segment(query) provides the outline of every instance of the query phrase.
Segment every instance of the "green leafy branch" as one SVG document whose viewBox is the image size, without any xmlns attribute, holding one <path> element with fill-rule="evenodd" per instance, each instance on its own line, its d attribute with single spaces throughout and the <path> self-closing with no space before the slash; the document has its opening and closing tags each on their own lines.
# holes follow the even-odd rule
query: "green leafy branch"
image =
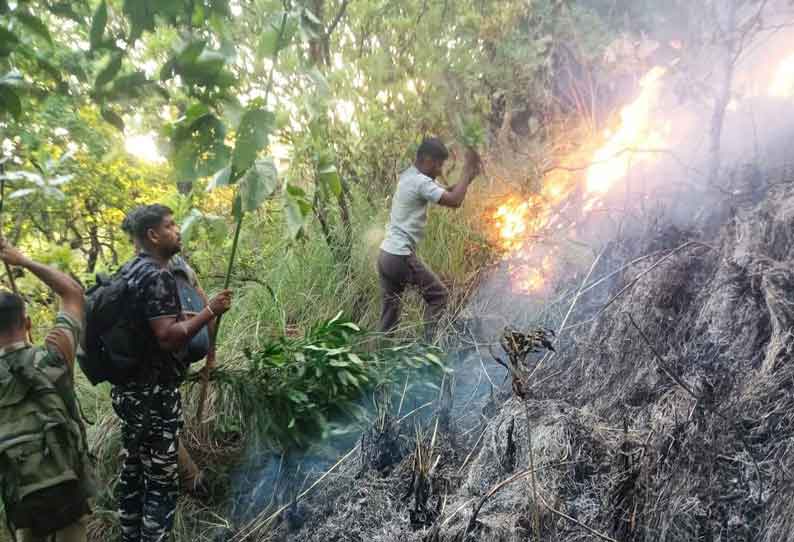
<svg viewBox="0 0 794 542">
<path fill-rule="evenodd" d="M 315 325 L 301 338 L 279 338 L 245 351 L 245 360 L 239 365 L 228 364 L 213 370 L 210 375 L 222 397 L 217 403 L 222 424 L 228 429 L 239 430 L 249 438 L 261 440 L 278 449 L 287 450 L 306 447 L 329 434 L 336 421 L 347 423 L 352 420 L 363 420 L 367 414 L 359 405 L 367 390 L 402 380 L 405 375 L 426 369 L 439 373 L 445 369 L 436 348 L 413 344 L 369 352 L 364 346 L 371 337 L 354 323 L 343 318 L 341 312 L 333 318 Z M 201 382 L 202 374 L 197 373 L 188 377 L 191 382 Z M 267 408 L 253 410 L 247 407 L 252 404 L 265 404 Z"/>
</svg>

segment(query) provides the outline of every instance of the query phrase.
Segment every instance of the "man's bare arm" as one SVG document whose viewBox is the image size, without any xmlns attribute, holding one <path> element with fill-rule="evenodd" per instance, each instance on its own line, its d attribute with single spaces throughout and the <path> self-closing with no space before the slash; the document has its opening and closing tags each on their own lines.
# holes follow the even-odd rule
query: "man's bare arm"
<svg viewBox="0 0 794 542">
<path fill-rule="evenodd" d="M 467 148 L 465 154 L 465 161 L 460 182 L 453 186 L 443 193 L 438 203 L 443 206 L 453 208 L 459 208 L 465 199 L 468 188 L 471 183 L 480 171 L 480 159 L 477 153 L 472 148 Z"/>
<path fill-rule="evenodd" d="M 26 269 L 32 273 L 55 293 L 61 300 L 61 310 L 74 318 L 79 322 L 82 322 L 84 313 L 84 303 L 83 288 L 72 278 L 66 274 L 50 266 L 42 264 L 31 259 L 3 239 L 0 239 L 0 259 L 12 266 L 17 266 Z"/>
<path fill-rule="evenodd" d="M 167 351 L 176 351 L 183 347 L 207 324 L 217 316 L 225 312 L 230 308 L 232 294 L 230 290 L 224 290 L 213 298 L 203 310 L 186 320 L 178 321 L 176 317 L 166 317 L 150 320 L 150 325 L 160 347 Z"/>
</svg>

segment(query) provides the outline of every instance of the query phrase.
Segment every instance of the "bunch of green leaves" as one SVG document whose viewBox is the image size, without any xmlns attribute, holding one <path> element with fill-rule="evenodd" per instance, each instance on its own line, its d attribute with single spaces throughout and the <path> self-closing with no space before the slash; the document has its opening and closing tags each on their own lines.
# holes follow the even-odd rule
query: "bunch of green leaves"
<svg viewBox="0 0 794 542">
<path fill-rule="evenodd" d="M 21 170 L 6 172 L 0 171 L 0 182 L 19 183 L 24 183 L 28 185 L 14 190 L 8 195 L 8 199 L 13 199 L 38 195 L 45 197 L 51 197 L 62 200 L 66 197 L 59 188 L 73 178 L 73 174 L 57 175 L 56 171 L 67 161 L 71 158 L 74 153 L 68 152 L 57 158 L 48 158 L 44 163 L 33 162 L 37 172 Z"/>
<path fill-rule="evenodd" d="M 364 347 L 372 337 L 354 323 L 344 319 L 341 312 L 332 319 L 318 323 L 302 338 L 284 337 L 264 343 L 255 350 L 245 350 L 245 361 L 239 366 L 223 366 L 213 370 L 209 377 L 217 384 L 219 395 L 217 406 L 222 425 L 227 429 L 238 430 L 247 437 L 281 450 L 305 448 L 328 435 L 333 425 L 350 425 L 367 417 L 362 405 L 367 391 L 397 380 L 405 373 L 429 369 L 440 373 L 444 368 L 435 348 L 422 345 L 407 345 L 370 352 Z M 192 375 L 189 380 L 199 381 L 200 375 Z"/>
<path fill-rule="evenodd" d="M 30 86 L 30 80 L 34 80 L 38 83 L 53 82 L 62 90 L 63 82 L 61 71 L 51 60 L 55 46 L 53 38 L 46 21 L 52 16 L 78 17 L 77 13 L 68 5 L 64 6 L 59 2 L 47 3 L 43 6 L 33 2 L 22 0 L 15 2 L 0 0 L 0 119 L 7 114 L 14 118 L 19 118 L 23 109 L 23 98 Z M 80 9 L 82 2 L 76 1 L 73 8 Z M 25 75 L 31 76 L 26 81 Z"/>
</svg>

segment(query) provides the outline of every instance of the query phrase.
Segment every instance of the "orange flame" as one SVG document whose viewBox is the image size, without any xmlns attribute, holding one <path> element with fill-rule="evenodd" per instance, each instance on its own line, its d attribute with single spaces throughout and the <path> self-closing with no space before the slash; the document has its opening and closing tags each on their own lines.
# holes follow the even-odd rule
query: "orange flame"
<svg viewBox="0 0 794 542">
<path fill-rule="evenodd" d="M 558 204 L 567 197 L 575 186 L 576 179 L 569 174 L 556 171 L 546 176 L 540 193 L 522 202 L 513 196 L 498 208 L 493 216 L 500 247 L 509 252 L 509 270 L 515 290 L 528 293 L 537 292 L 548 286 L 549 278 L 553 276 L 556 265 L 556 250 L 550 249 L 542 256 L 538 256 L 539 261 L 530 262 L 527 243 L 551 223 L 554 218 Z M 634 101 L 621 110 L 619 127 L 613 132 L 605 132 L 606 142 L 594 152 L 590 161 L 592 165 L 586 169 L 585 190 L 590 196 L 582 210 L 589 211 L 617 182 L 625 177 L 633 163 L 649 159 L 653 154 L 638 154 L 636 152 L 662 146 L 665 138 L 653 118 L 654 109 L 661 95 L 663 77 L 667 70 L 662 67 L 654 67 L 640 81 L 640 94 Z"/>
<path fill-rule="evenodd" d="M 608 141 L 593 155 L 592 164 L 587 170 L 586 187 L 588 193 L 606 194 L 616 182 L 625 177 L 634 161 L 636 162 L 635 151 L 660 146 L 665 140 L 653 125 L 652 113 L 661 93 L 661 81 L 667 69 L 656 66 L 640 80 L 640 94 L 636 100 L 621 110 L 621 125 L 613 135 L 607 133 Z"/>
<path fill-rule="evenodd" d="M 511 250 L 519 248 L 523 243 L 525 234 L 528 228 L 528 222 L 529 202 L 520 203 L 514 198 L 508 202 L 500 206 L 493 216 L 501 248 L 505 250 Z"/>
<path fill-rule="evenodd" d="M 605 141 L 592 155 L 589 161 L 591 165 L 586 169 L 584 191 L 586 195 L 582 211 L 586 213 L 599 204 L 603 196 L 611 191 L 617 183 L 625 178 L 632 166 L 644 161 L 655 160 L 659 154 L 646 151 L 664 147 L 667 129 L 653 113 L 661 97 L 663 79 L 668 69 L 658 66 L 653 68 L 640 80 L 638 97 L 621 110 L 619 124 L 614 132 L 605 132 Z M 538 292 L 546 287 L 557 266 L 557 249 L 533 250 L 528 241 L 536 237 L 554 222 L 559 204 L 571 194 L 578 180 L 572 174 L 556 171 L 544 177 L 542 190 L 524 202 L 512 197 L 498 208 L 493 216 L 501 248 L 509 252 L 508 268 L 514 288 L 525 293 Z M 767 88 L 767 94 L 772 97 L 794 98 L 794 52 L 780 61 Z M 738 107 L 738 103 L 732 103 L 733 108 Z"/>
</svg>

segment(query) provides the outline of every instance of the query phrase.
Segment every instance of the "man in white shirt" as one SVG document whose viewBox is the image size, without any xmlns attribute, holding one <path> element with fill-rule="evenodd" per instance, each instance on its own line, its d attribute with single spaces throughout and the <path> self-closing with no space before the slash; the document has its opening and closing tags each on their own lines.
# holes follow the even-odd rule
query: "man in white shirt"
<svg viewBox="0 0 794 542">
<path fill-rule="evenodd" d="M 479 172 L 480 163 L 478 155 L 471 149 L 466 150 L 464 167 L 459 183 L 447 189 L 437 183 L 435 179 L 440 176 L 449 153 L 444 144 L 437 138 L 424 139 L 419 147 L 414 165 L 401 173 L 393 199 L 389 223 L 379 256 L 378 267 L 383 300 L 380 330 L 387 333 L 392 331 L 399 322 L 401 307 L 401 296 L 407 286 L 412 285 L 418 288 L 426 303 L 424 319 L 426 324 L 425 332 L 427 341 L 432 339 L 435 324 L 446 306 L 449 292 L 436 276 L 416 255 L 416 247 L 423 237 L 427 219 L 427 207 L 430 202 L 457 209 L 464 201 L 469 185 Z"/>
</svg>

